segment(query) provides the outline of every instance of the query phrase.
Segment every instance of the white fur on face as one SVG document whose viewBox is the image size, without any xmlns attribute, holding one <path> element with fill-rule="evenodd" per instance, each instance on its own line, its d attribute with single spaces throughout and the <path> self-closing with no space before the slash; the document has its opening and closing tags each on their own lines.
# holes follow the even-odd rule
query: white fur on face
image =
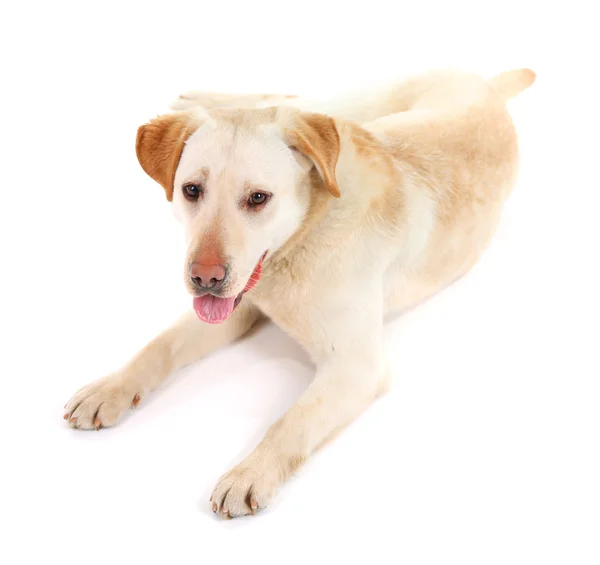
<svg viewBox="0 0 600 565">
<path fill-rule="evenodd" d="M 175 176 L 173 202 L 175 215 L 183 224 L 188 245 L 188 263 L 203 253 L 202 243 L 208 231 L 213 230 L 228 264 L 230 281 L 226 294 L 231 295 L 241 292 L 259 260 L 267 250 L 270 254 L 283 245 L 300 226 L 308 209 L 310 197 L 308 189 L 304 184 L 306 173 L 283 140 L 279 128 L 273 125 L 261 126 L 255 132 L 241 131 L 230 124 L 213 124 L 203 124 L 187 141 Z M 197 202 L 188 202 L 182 194 L 182 184 L 197 182 L 205 187 L 203 197 Z M 254 210 L 245 206 L 249 196 L 255 191 L 263 191 L 273 195 L 263 208 Z"/>
</svg>

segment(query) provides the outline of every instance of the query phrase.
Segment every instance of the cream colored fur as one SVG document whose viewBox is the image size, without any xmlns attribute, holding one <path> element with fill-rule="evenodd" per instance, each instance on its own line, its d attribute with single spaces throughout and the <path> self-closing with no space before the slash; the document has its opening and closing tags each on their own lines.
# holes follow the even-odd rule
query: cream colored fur
<svg viewBox="0 0 600 565">
<path fill-rule="evenodd" d="M 271 319 L 304 346 L 317 366 L 315 380 L 290 411 L 274 424 L 253 453 L 218 481 L 211 499 L 213 510 L 225 517 L 242 516 L 263 508 L 294 469 L 358 415 L 388 387 L 390 377 L 382 344 L 383 315 L 417 304 L 468 271 L 488 245 L 517 176 L 518 158 L 516 134 L 505 106 L 506 100 L 531 84 L 535 77 L 529 69 L 508 72 L 488 82 L 478 76 L 452 72 L 434 72 L 375 92 L 361 93 L 323 103 L 276 95 L 228 95 L 194 92 L 181 97 L 173 106 L 198 124 L 187 140 L 173 179 L 173 206 L 185 226 L 191 259 L 215 237 L 232 259 L 231 293 L 239 293 L 264 249 L 268 249 L 261 280 L 226 321 L 218 325 L 202 324 L 191 311 L 147 346 L 124 368 L 81 389 L 66 405 L 65 417 L 73 427 L 88 429 L 114 425 L 123 411 L 157 387 L 169 374 L 243 335 L 262 315 Z M 312 161 L 287 149 L 284 131 L 309 111 L 333 115 L 339 138 L 339 156 L 334 175 L 342 197 L 334 199 L 315 178 Z M 274 192 L 273 207 L 250 221 L 236 206 L 249 180 Z M 190 207 L 181 194 L 181 185 L 207 169 L 215 174 L 202 206 Z M 256 108 L 279 105 L 275 112 Z"/>
</svg>

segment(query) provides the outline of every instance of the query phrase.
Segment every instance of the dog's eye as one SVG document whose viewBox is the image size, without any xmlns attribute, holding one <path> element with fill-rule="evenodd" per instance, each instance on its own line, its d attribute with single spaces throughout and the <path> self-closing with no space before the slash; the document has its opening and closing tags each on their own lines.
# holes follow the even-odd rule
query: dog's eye
<svg viewBox="0 0 600 565">
<path fill-rule="evenodd" d="M 248 201 L 248 205 L 254 207 L 259 206 L 267 202 L 267 201 L 269 197 L 270 196 L 265 193 L 261 192 L 255 192 L 249 197 Z"/>
<path fill-rule="evenodd" d="M 182 186 L 183 193 L 186 199 L 190 201 L 197 201 L 201 195 L 202 191 L 201 187 L 197 184 L 190 184 L 192 183 Z"/>
</svg>

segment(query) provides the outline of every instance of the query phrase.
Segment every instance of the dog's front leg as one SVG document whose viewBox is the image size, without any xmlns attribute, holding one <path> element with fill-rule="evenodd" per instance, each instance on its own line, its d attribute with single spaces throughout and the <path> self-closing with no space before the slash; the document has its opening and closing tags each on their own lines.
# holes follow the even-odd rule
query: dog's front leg
<svg viewBox="0 0 600 565">
<path fill-rule="evenodd" d="M 338 321 L 325 331 L 333 340 L 321 347 L 316 377 L 295 406 L 270 428 L 262 442 L 244 461 L 220 479 L 211 497 L 212 510 L 225 517 L 234 517 L 253 513 L 266 506 L 281 484 L 318 448 L 361 413 L 388 386 L 388 371 L 381 346 L 381 312 L 369 320 L 360 315 L 351 323 L 337 311 Z"/>
<path fill-rule="evenodd" d="M 219 325 L 207 324 L 199 320 L 194 312 L 190 312 L 181 317 L 176 323 L 153 340 L 144 348 L 122 369 L 106 377 L 95 381 L 79 390 L 66 405 L 64 417 L 72 427 L 83 429 L 98 429 L 114 425 L 122 413 L 130 407 L 136 407 L 142 398 L 157 387 L 172 372 L 197 360 L 246 333 L 260 315 L 258 309 L 247 301 L 243 301 L 229 318 Z"/>
</svg>

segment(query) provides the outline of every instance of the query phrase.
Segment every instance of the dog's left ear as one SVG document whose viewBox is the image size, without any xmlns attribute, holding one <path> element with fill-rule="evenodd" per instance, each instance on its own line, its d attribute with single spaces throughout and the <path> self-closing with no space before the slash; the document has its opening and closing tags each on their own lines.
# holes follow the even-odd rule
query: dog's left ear
<svg viewBox="0 0 600 565">
<path fill-rule="evenodd" d="M 188 114 L 167 114 L 158 117 L 146 124 L 139 127 L 137 134 L 136 147 L 136 152 L 138 160 L 143 169 L 150 177 L 163 186 L 167 199 L 171 202 L 173 195 L 175 174 L 186 140 L 197 128 L 199 124 L 195 123 Z"/>
<path fill-rule="evenodd" d="M 337 183 L 335 171 L 340 151 L 340 138 L 334 120 L 326 115 L 309 113 L 301 113 L 296 115 L 285 131 L 285 137 L 289 147 L 297 151 L 310 160 L 317 170 L 326 188 L 334 197 L 339 198 L 341 194 Z"/>
</svg>

